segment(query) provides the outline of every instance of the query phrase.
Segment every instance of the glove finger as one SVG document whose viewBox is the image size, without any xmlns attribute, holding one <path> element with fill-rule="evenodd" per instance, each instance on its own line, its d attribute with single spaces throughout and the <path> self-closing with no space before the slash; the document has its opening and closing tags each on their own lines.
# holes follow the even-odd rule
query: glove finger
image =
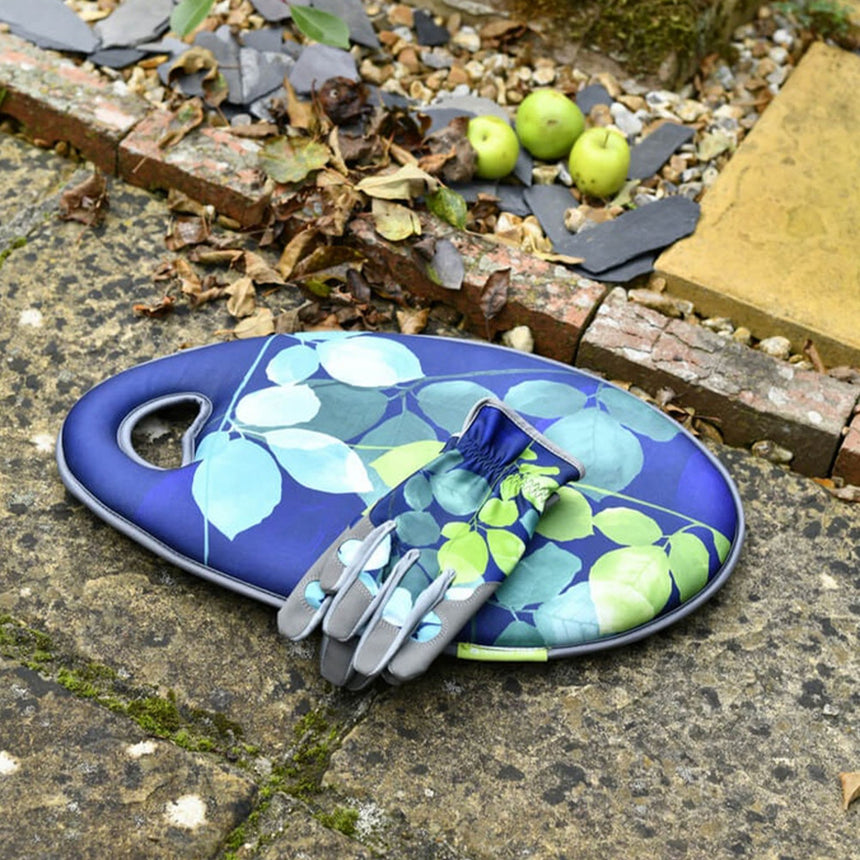
<svg viewBox="0 0 860 860">
<path fill-rule="evenodd" d="M 367 676 L 375 676 L 381 673 L 424 618 L 442 599 L 456 573 L 452 570 L 448 570 L 438 576 L 429 586 L 419 593 L 413 602 L 411 593 L 403 588 L 395 588 L 388 599 L 380 605 L 367 625 L 355 649 L 353 664 L 356 671 Z"/>
<path fill-rule="evenodd" d="M 293 590 L 278 612 L 277 619 L 279 633 L 283 636 L 298 641 L 308 636 L 319 625 L 331 602 L 332 598 L 324 592 L 313 569 L 304 576 Z"/>
<path fill-rule="evenodd" d="M 344 642 L 360 633 L 381 604 L 387 601 L 393 591 L 420 555 L 419 550 L 410 550 L 400 559 L 381 586 L 375 578 L 362 571 L 357 571 L 350 581 L 345 582 L 333 599 L 323 623 L 323 630 L 326 635 Z"/>
</svg>

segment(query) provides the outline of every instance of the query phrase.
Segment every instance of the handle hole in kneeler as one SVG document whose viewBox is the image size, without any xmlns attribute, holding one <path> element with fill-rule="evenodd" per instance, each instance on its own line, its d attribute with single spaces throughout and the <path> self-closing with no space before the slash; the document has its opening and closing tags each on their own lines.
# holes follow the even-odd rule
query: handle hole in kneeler
<svg viewBox="0 0 860 860">
<path fill-rule="evenodd" d="M 211 412 L 209 401 L 199 395 L 185 394 L 151 402 L 136 409 L 125 418 L 120 427 L 118 442 L 121 448 L 133 459 L 145 465 L 161 469 L 174 469 L 185 465 L 193 459 L 195 433 L 208 417 Z"/>
</svg>

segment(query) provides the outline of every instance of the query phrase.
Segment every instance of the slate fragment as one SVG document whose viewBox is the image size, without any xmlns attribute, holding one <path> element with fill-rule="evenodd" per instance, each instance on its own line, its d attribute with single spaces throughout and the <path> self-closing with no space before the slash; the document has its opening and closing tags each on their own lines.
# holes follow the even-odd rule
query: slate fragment
<svg viewBox="0 0 860 860">
<path fill-rule="evenodd" d="M 115 47 L 130 48 L 140 43 L 155 39 L 168 29 L 170 16 L 174 6 L 173 0 L 123 0 L 109 16 L 97 22 L 93 29 L 100 36 L 102 49 Z"/>
<path fill-rule="evenodd" d="M 235 104 L 243 104 L 243 94 L 240 64 L 240 47 L 227 26 L 223 25 L 213 32 L 205 31 L 198 33 L 194 40 L 194 44 L 210 51 L 214 56 L 218 64 L 218 68 L 227 83 L 229 92 L 229 101 Z"/>
<path fill-rule="evenodd" d="M 500 202 L 500 207 L 502 211 L 508 212 L 519 217 L 526 217 L 534 213 L 527 201 L 525 194 L 531 188 L 524 188 L 519 186 L 500 183 L 493 192 Z"/>
<path fill-rule="evenodd" d="M 607 89 L 601 84 L 597 83 L 586 86 L 576 94 L 575 99 L 577 105 L 586 117 L 594 106 L 601 104 L 611 106 L 614 101 Z"/>
<path fill-rule="evenodd" d="M 13 34 L 32 42 L 41 48 L 87 54 L 93 53 L 99 46 L 99 38 L 84 21 L 60 0 L 4 0 L 0 5 L 0 22 L 8 23 Z"/>
<path fill-rule="evenodd" d="M 251 4 L 260 15 L 266 20 L 270 22 L 279 22 L 291 19 L 290 5 L 282 0 L 251 0 Z"/>
<path fill-rule="evenodd" d="M 683 196 L 673 196 L 664 198 L 626 213 L 615 219 L 568 237 L 557 245 L 553 242 L 556 251 L 569 255 L 583 258 L 582 268 L 602 280 L 604 273 L 648 252 L 664 248 L 694 231 L 699 215 L 699 205 Z"/>
<path fill-rule="evenodd" d="M 446 27 L 436 23 L 432 15 L 427 10 L 415 9 L 413 13 L 413 20 L 417 43 L 422 46 L 433 47 L 447 45 L 450 40 L 450 34 Z"/>
<path fill-rule="evenodd" d="M 686 126 L 677 123 L 665 122 L 648 135 L 631 149 L 631 159 L 628 174 L 628 179 L 643 179 L 652 176 L 659 170 L 679 147 L 693 138 L 694 130 Z"/>
<path fill-rule="evenodd" d="M 250 48 L 239 49 L 241 89 L 241 105 L 247 106 L 282 86 L 284 79 L 295 65 L 295 61 L 286 54 L 278 52 L 263 52 Z"/>
<path fill-rule="evenodd" d="M 96 66 L 114 69 L 121 69 L 140 61 L 147 56 L 147 52 L 138 50 L 134 48 L 126 48 L 116 47 L 96 51 L 86 58 Z"/>
<path fill-rule="evenodd" d="M 450 240 L 442 238 L 436 242 L 435 252 L 432 259 L 428 264 L 428 274 L 433 281 L 450 290 L 460 290 L 465 276 L 465 265 L 461 254 L 454 244 Z"/>
<path fill-rule="evenodd" d="M 369 48 L 380 48 L 380 43 L 375 30 L 363 7 L 361 0 L 310 0 L 308 5 L 336 16 L 343 20 L 348 25 L 350 39 L 354 42 Z"/>
<path fill-rule="evenodd" d="M 659 255 L 659 251 L 654 251 L 636 256 L 622 264 L 602 271 L 598 275 L 580 266 L 574 266 L 573 271 L 580 275 L 607 283 L 627 283 L 636 277 L 653 272 L 655 261 Z"/>
<path fill-rule="evenodd" d="M 564 218 L 566 210 L 578 207 L 578 202 L 569 189 L 563 185 L 555 184 L 551 185 L 535 185 L 525 189 L 523 193 L 525 203 L 529 206 L 547 236 L 550 240 L 555 251 L 559 253 L 570 253 L 562 247 L 573 238 L 574 234 L 567 230 L 564 224 Z"/>
<path fill-rule="evenodd" d="M 323 44 L 313 44 L 305 47 L 289 76 L 290 83 L 298 94 L 309 94 L 313 88 L 318 87 L 326 80 L 333 77 L 344 77 L 353 80 L 359 80 L 358 71 L 353 57 L 349 52 Z"/>
</svg>

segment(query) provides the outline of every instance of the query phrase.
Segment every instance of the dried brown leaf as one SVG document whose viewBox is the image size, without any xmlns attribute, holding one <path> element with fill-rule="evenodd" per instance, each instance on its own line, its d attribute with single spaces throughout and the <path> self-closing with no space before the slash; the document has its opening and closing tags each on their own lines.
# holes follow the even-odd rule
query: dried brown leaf
<svg viewBox="0 0 860 860">
<path fill-rule="evenodd" d="M 258 308 L 254 314 L 241 320 L 231 332 L 236 338 L 242 339 L 269 335 L 275 332 L 274 317 L 271 310 L 267 308 Z"/>
<path fill-rule="evenodd" d="M 401 200 L 416 197 L 428 191 L 434 191 L 439 185 L 438 180 L 416 166 L 405 165 L 392 172 L 387 172 L 363 179 L 356 185 L 356 189 L 372 197 L 390 200 Z"/>
<path fill-rule="evenodd" d="M 482 289 L 479 304 L 482 312 L 486 320 L 491 320 L 501 312 L 507 301 L 510 282 L 511 268 L 505 268 L 496 271 L 489 275 Z"/>
<path fill-rule="evenodd" d="M 852 802 L 860 797 L 860 772 L 843 772 L 839 774 L 842 787 L 843 801 L 843 809 L 847 810 L 849 806 Z"/>
<path fill-rule="evenodd" d="M 258 284 L 284 284 L 284 278 L 277 270 L 273 268 L 259 255 L 253 252 L 247 251 L 242 255 L 244 274 Z"/>
<path fill-rule="evenodd" d="M 315 219 L 315 225 L 323 234 L 334 237 L 342 236 L 355 208 L 362 202 L 362 198 L 352 183 L 337 171 L 331 170 L 323 170 L 317 174 L 316 185 L 321 193 L 322 215 Z"/>
<path fill-rule="evenodd" d="M 165 243 L 169 250 L 174 252 L 191 245 L 201 244 L 207 241 L 211 232 L 207 219 L 194 216 L 178 216 L 173 221 L 170 232 L 166 238 Z"/>
<path fill-rule="evenodd" d="M 419 334 L 425 330 L 429 317 L 429 308 L 418 309 L 404 308 L 396 310 L 396 317 L 401 333 L 406 334 Z"/>
<path fill-rule="evenodd" d="M 347 270 L 346 277 L 347 289 L 357 301 L 365 303 L 370 302 L 372 295 L 370 284 L 361 272 L 355 268 L 351 267 Z"/>
<path fill-rule="evenodd" d="M 820 373 L 826 373 L 827 369 L 814 343 L 811 339 L 807 339 L 804 344 L 803 348 L 803 352 L 812 364 L 814 369 Z"/>
<path fill-rule="evenodd" d="M 170 211 L 185 214 L 195 215 L 199 217 L 209 217 L 212 208 L 191 198 L 183 192 L 173 187 L 168 190 L 167 206 Z"/>
<path fill-rule="evenodd" d="M 202 101 L 198 98 L 193 98 L 184 102 L 172 115 L 167 128 L 158 140 L 157 145 L 161 150 L 179 142 L 188 134 L 204 122 L 204 110 Z"/>
<path fill-rule="evenodd" d="M 206 265 L 224 265 L 233 266 L 241 259 L 245 252 L 239 249 L 221 249 L 204 246 L 194 248 L 187 254 L 190 260 Z"/>
<path fill-rule="evenodd" d="M 302 260 L 295 268 L 292 274 L 293 280 L 306 280 L 310 278 L 317 280 L 325 280 L 331 277 L 341 281 L 346 281 L 347 269 L 362 260 L 362 256 L 360 252 L 353 248 L 341 245 L 321 245 Z"/>
<path fill-rule="evenodd" d="M 172 83 L 180 74 L 194 74 L 201 71 L 205 72 L 202 80 L 214 80 L 218 73 L 218 61 L 210 50 L 196 45 L 183 53 L 170 67 L 168 73 L 168 81 Z"/>
<path fill-rule="evenodd" d="M 263 139 L 268 137 L 277 135 L 279 131 L 277 126 L 273 123 L 261 121 L 247 125 L 230 126 L 227 130 L 234 136 L 243 138 L 254 139 Z"/>
<path fill-rule="evenodd" d="M 426 143 L 429 152 L 438 158 L 444 155 L 445 159 L 439 169 L 443 180 L 448 183 L 468 181 L 474 176 L 477 160 L 477 154 L 469 142 L 467 135 L 469 117 L 463 116 L 452 119 L 446 126 L 427 136 Z M 436 173 L 427 166 L 428 172 Z"/>
<path fill-rule="evenodd" d="M 415 235 L 421 235 L 422 230 L 420 220 L 415 212 L 408 207 L 398 203 L 383 199 L 373 199 L 371 212 L 377 233 L 390 241 L 400 241 Z"/>
<path fill-rule="evenodd" d="M 297 96 L 295 90 L 286 77 L 284 84 L 287 94 L 286 104 L 290 127 L 307 130 L 313 132 L 318 128 L 319 121 L 314 111 L 313 103 L 301 101 Z"/>
<path fill-rule="evenodd" d="M 256 292 L 254 284 L 251 278 L 246 276 L 235 281 L 226 288 L 225 293 L 229 296 L 226 307 L 229 313 L 236 318 L 242 318 L 252 316 L 256 309 Z"/>
<path fill-rule="evenodd" d="M 522 22 L 506 19 L 498 19 L 489 22 L 479 30 L 479 34 L 482 40 L 498 41 L 508 39 L 515 39 L 520 37 L 526 32 L 526 25 Z"/>
<path fill-rule="evenodd" d="M 335 125 L 345 125 L 359 118 L 370 110 L 367 105 L 368 91 L 363 83 L 343 77 L 335 77 L 326 80 L 314 95 L 321 109 Z"/>
<path fill-rule="evenodd" d="M 143 304 L 137 304 L 133 305 L 133 312 L 139 315 L 158 319 L 163 318 L 173 311 L 175 304 L 175 299 L 169 295 L 164 295 L 160 301 L 149 305 Z"/>
<path fill-rule="evenodd" d="M 61 194 L 59 202 L 60 216 L 62 220 L 75 221 L 93 227 L 101 224 L 109 207 L 106 177 L 97 169 L 87 178 L 74 187 L 68 188 Z"/>
<path fill-rule="evenodd" d="M 311 249 L 318 239 L 319 231 L 314 228 L 308 228 L 296 234 L 288 243 L 282 253 L 276 268 L 283 278 L 290 278 L 297 264 Z"/>
</svg>

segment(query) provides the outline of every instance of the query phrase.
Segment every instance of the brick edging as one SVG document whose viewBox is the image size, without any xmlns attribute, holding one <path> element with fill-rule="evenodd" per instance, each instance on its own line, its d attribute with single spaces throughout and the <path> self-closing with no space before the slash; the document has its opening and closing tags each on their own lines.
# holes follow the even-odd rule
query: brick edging
<svg viewBox="0 0 860 860">
<path fill-rule="evenodd" d="M 860 415 L 855 415 L 860 388 L 812 371 L 803 371 L 683 320 L 673 320 L 628 301 L 620 288 L 607 295 L 604 285 L 575 276 L 569 270 L 472 234 L 455 231 L 433 218 L 424 218 L 425 226 L 435 235 L 451 238 L 467 264 L 467 278 L 461 291 L 448 291 L 434 282 L 407 243 L 392 244 L 380 238 L 366 219 L 355 219 L 350 228 L 354 240 L 377 253 L 391 275 L 421 297 L 455 306 L 475 334 L 490 338 L 500 331 L 523 323 L 532 328 L 538 353 L 635 383 L 653 393 L 660 387 L 671 387 L 681 402 L 716 420 L 729 444 L 745 446 L 766 437 L 794 452 L 792 467 L 807 475 L 838 477 L 860 486 Z M 21 122 L 34 140 L 50 144 L 66 140 L 102 170 L 141 188 L 175 188 L 247 226 L 260 223 L 268 205 L 269 194 L 255 165 L 259 144 L 217 129 L 196 129 L 170 149 L 158 146 L 171 115 L 128 91 L 123 84 L 7 33 L 0 33 L 0 88 L 6 92 L 0 110 Z M 509 299 L 497 317 L 487 321 L 480 309 L 480 291 L 489 273 L 510 267 Z"/>
</svg>

